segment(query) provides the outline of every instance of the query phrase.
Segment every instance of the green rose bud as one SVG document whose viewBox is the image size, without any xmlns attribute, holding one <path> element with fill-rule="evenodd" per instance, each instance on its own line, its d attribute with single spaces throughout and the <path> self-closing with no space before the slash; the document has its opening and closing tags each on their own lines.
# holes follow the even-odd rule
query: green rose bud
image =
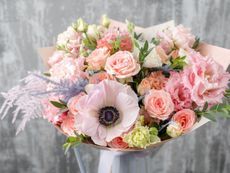
<svg viewBox="0 0 230 173">
<path fill-rule="evenodd" d="M 98 39 L 100 35 L 99 34 L 98 27 L 95 25 L 88 25 L 87 35 L 91 38 Z"/>
<path fill-rule="evenodd" d="M 176 122 L 173 122 L 168 126 L 166 131 L 169 136 L 173 138 L 180 136 L 182 133 L 182 129 L 180 124 Z"/>
<path fill-rule="evenodd" d="M 107 28 L 108 28 L 110 24 L 110 19 L 106 16 L 108 15 L 103 15 L 101 21 L 101 25 Z"/>
</svg>

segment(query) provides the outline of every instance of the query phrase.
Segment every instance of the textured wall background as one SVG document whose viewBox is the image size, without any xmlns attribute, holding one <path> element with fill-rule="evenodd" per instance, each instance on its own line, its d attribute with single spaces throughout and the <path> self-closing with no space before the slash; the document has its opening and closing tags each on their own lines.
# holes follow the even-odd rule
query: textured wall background
<svg viewBox="0 0 230 173">
<path fill-rule="evenodd" d="M 81 16 L 89 22 L 96 22 L 102 14 L 106 13 L 112 18 L 122 21 L 126 18 L 141 26 L 148 26 L 166 21 L 172 19 L 187 26 L 192 28 L 193 32 L 207 42 L 228 48 L 230 48 L 230 0 L 224 0 L 154 0 L 119 0 L 103 0 L 54 0 L 0 0 L 0 91 L 4 91 L 16 84 L 19 79 L 26 75 L 27 70 L 42 69 L 42 65 L 41 61 L 38 57 L 36 50 L 39 47 L 48 46 L 53 44 L 58 33 L 64 31 L 69 24 L 76 19 Z M 15 137 L 15 128 L 11 123 L 11 119 L 7 118 L 0 122 L 0 173 L 74 173 L 79 172 L 79 170 L 72 152 L 65 156 L 61 147 L 65 138 L 56 131 L 53 127 L 43 120 L 34 120 L 29 124 L 24 132 Z M 145 159 L 147 172 L 150 173 L 230 173 L 230 121 L 223 120 L 219 120 L 218 123 L 210 123 L 189 135 L 182 137 L 163 146 L 154 157 L 150 156 L 140 159 Z M 85 146 L 81 146 L 84 161 L 89 173 L 96 173 L 99 153 L 96 149 L 89 148 Z M 127 171 L 130 166 L 127 162 Z"/>
</svg>

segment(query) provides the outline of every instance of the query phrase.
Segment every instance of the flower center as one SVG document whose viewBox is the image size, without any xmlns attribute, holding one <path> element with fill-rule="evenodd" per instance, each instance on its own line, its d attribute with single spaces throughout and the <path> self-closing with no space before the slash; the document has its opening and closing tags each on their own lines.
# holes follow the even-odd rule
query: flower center
<svg viewBox="0 0 230 173">
<path fill-rule="evenodd" d="M 106 106 L 108 107 L 102 107 L 104 108 L 100 109 L 99 114 L 99 120 L 100 124 L 105 125 L 103 126 L 108 126 L 113 124 L 117 121 L 119 117 L 119 113 L 117 109 L 116 108 L 111 106 Z"/>
</svg>

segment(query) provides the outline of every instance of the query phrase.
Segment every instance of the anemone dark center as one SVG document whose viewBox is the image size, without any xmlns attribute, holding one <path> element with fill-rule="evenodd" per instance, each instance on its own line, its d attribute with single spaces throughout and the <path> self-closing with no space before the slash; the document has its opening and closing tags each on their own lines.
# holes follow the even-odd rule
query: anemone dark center
<svg viewBox="0 0 230 173">
<path fill-rule="evenodd" d="M 119 117 L 119 112 L 116 108 L 111 106 L 106 106 L 108 107 L 102 107 L 104 108 L 100 109 L 99 114 L 99 120 L 100 124 L 107 126 L 114 124 L 118 119 Z"/>
</svg>

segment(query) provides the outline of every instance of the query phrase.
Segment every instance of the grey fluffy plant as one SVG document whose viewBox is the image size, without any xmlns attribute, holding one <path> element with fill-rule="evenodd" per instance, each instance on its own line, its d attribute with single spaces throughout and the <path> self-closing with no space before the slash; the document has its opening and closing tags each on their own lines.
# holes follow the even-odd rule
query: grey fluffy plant
<svg viewBox="0 0 230 173">
<path fill-rule="evenodd" d="M 17 129 L 16 134 L 17 134 L 25 128 L 27 122 L 28 122 L 32 119 L 42 117 L 43 110 L 43 106 L 42 101 L 47 98 L 51 95 L 56 96 L 62 96 L 63 101 L 67 103 L 70 98 L 74 96 L 83 91 L 87 83 L 87 80 L 81 79 L 75 82 L 73 82 L 67 79 L 58 82 L 51 79 L 45 76 L 39 72 L 29 72 L 28 76 L 20 80 L 19 84 L 11 89 L 7 92 L 0 93 L 4 97 L 4 101 L 0 109 L 1 120 L 7 116 L 7 115 L 12 115 L 12 124 L 20 117 L 21 121 Z M 47 86 L 51 84 L 53 88 L 47 91 Z M 13 109 L 13 113 L 11 114 L 10 113 Z"/>
</svg>

